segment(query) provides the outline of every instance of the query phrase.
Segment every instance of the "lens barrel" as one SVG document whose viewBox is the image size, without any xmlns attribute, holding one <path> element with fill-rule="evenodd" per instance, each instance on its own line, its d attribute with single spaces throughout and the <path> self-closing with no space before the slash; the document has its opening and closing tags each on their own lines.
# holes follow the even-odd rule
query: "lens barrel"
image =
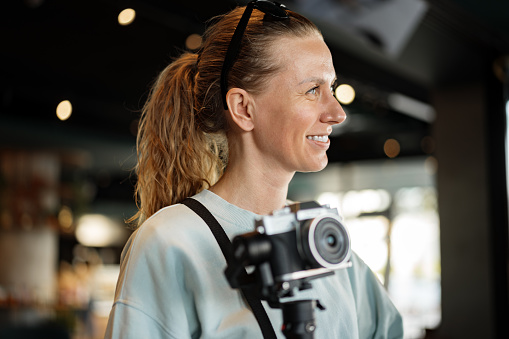
<svg viewBox="0 0 509 339">
<path fill-rule="evenodd" d="M 341 222 L 338 216 L 333 214 L 324 214 L 303 222 L 300 228 L 300 247 L 304 255 L 304 259 L 314 268 L 323 267 L 333 269 L 338 267 L 349 259 L 351 254 L 350 245 L 350 238 L 347 230 Z"/>
</svg>

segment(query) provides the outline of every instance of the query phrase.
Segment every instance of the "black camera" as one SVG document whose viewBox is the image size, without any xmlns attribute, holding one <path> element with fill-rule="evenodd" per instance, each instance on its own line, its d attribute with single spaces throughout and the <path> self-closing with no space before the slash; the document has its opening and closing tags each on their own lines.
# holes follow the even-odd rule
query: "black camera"
<svg viewBox="0 0 509 339">
<path fill-rule="evenodd" d="M 229 266 L 226 271 L 226 275 L 231 286 L 235 288 L 244 286 L 248 284 L 257 284 L 261 293 L 261 297 L 267 300 L 274 300 L 291 294 L 291 288 L 296 287 L 303 289 L 308 288 L 308 280 L 331 274 L 334 270 L 351 266 L 349 260 L 351 253 L 349 234 L 342 222 L 336 209 L 320 205 L 316 201 L 292 204 L 269 215 L 263 216 L 255 221 L 255 231 L 237 236 L 232 240 L 233 252 L 231 260 L 234 264 Z M 248 268 L 254 266 L 249 275 L 241 277 L 240 268 Z"/>
</svg>

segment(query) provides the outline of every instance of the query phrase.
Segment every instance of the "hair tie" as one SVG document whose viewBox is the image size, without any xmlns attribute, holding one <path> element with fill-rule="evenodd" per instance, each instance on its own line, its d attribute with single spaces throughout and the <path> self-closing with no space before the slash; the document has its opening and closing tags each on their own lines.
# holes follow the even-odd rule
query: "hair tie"
<svg viewBox="0 0 509 339">
<path fill-rule="evenodd" d="M 195 72 L 198 73 L 199 64 L 201 59 L 202 49 L 200 48 L 201 49 L 196 52 L 197 56 L 197 57 L 194 67 Z"/>
</svg>

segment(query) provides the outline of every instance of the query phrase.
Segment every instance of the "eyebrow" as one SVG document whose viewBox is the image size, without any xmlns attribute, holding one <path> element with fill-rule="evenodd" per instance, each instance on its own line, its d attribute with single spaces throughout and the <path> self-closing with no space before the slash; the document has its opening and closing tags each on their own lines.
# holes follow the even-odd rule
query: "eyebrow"
<svg viewBox="0 0 509 339">
<path fill-rule="evenodd" d="M 319 84 L 319 85 L 326 84 L 326 82 L 323 78 L 313 77 L 309 77 L 311 78 L 307 78 L 301 81 L 299 84 L 300 85 L 307 83 L 312 82 Z M 334 84 L 337 80 L 337 76 L 333 78 L 332 84 Z"/>
</svg>

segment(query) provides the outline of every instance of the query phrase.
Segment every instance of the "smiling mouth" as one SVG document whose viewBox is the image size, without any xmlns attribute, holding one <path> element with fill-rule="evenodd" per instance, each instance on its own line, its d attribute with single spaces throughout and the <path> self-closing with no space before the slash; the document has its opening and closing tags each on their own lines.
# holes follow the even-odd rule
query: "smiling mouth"
<svg viewBox="0 0 509 339">
<path fill-rule="evenodd" d="M 322 135 L 324 136 L 307 136 L 307 139 L 315 141 L 323 142 L 327 142 L 328 140 L 328 136 L 326 135 Z"/>
</svg>

